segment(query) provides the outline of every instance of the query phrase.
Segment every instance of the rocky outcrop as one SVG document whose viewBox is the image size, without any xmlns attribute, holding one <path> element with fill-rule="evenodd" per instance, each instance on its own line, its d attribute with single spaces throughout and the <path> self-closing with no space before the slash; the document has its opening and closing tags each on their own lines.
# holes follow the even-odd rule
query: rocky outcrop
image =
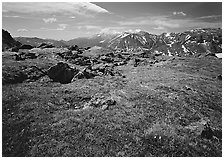
<svg viewBox="0 0 224 159">
<path fill-rule="evenodd" d="M 34 47 L 30 45 L 25 44 L 20 47 L 18 48 L 21 49 L 33 49 Z"/>
<path fill-rule="evenodd" d="M 78 71 L 77 70 L 70 67 L 69 66 L 67 63 L 60 62 L 58 63 L 57 64 L 57 65 L 51 67 L 47 72 L 47 74 L 53 81 L 63 83 L 61 84 L 66 84 L 71 82 L 74 76 Z"/>
<path fill-rule="evenodd" d="M 2 30 L 2 50 L 4 51 L 10 48 L 14 47 L 18 47 L 22 44 L 21 43 L 13 39 L 9 32 L 3 29 Z"/>
<path fill-rule="evenodd" d="M 40 44 L 37 48 L 42 48 L 40 49 L 49 48 L 54 48 L 55 46 L 51 44 L 44 43 Z"/>
</svg>

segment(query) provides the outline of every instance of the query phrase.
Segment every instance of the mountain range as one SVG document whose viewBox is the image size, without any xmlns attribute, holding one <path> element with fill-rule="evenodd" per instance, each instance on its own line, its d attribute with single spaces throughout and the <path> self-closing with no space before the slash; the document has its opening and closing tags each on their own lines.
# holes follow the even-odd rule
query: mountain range
<svg viewBox="0 0 224 159">
<path fill-rule="evenodd" d="M 199 28 L 190 30 L 180 33 L 164 33 L 159 35 L 151 34 L 145 31 L 128 32 L 118 33 L 106 33 L 96 34 L 92 36 L 88 37 L 83 37 L 77 38 L 67 41 L 61 40 L 43 39 L 35 37 L 15 37 L 13 41 L 10 37 L 12 44 L 17 45 L 20 43 L 23 44 L 28 44 L 33 46 L 37 46 L 43 43 L 50 43 L 57 47 L 66 47 L 70 45 L 77 45 L 80 47 L 88 47 L 99 46 L 121 51 L 142 51 L 142 50 L 158 54 L 173 55 L 185 56 L 186 55 L 192 55 L 196 53 L 208 52 L 212 52 L 216 53 L 218 52 L 222 52 L 222 28 Z M 6 46 L 12 47 L 13 45 L 9 45 L 5 38 L 7 34 L 6 34 L 4 30 L 3 39 L 3 46 L 8 45 Z"/>
</svg>

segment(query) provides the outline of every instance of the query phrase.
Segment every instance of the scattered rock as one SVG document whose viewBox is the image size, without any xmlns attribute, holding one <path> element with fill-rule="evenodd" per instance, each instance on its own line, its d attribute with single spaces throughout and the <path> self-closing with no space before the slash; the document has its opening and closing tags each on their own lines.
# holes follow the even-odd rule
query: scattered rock
<svg viewBox="0 0 224 159">
<path fill-rule="evenodd" d="M 29 82 L 34 81 L 35 81 L 39 79 L 40 78 L 45 75 L 45 72 L 40 69 L 39 68 L 35 66 L 33 66 L 26 68 L 23 72 L 25 73 L 27 77 L 27 81 L 31 81 Z"/>
<path fill-rule="evenodd" d="M 67 63 L 59 62 L 57 65 L 53 66 L 49 69 L 47 75 L 48 73 L 48 75 L 53 81 L 62 83 L 63 84 L 70 83 L 72 80 L 76 72 L 79 72 L 75 69 L 70 68 L 68 64 Z"/>
<path fill-rule="evenodd" d="M 74 78 L 83 79 L 83 78 L 88 79 L 92 78 L 97 75 L 95 74 L 90 70 L 88 68 L 84 68 L 84 69 L 78 72 L 74 77 Z"/>
<path fill-rule="evenodd" d="M 50 44 L 43 43 L 41 44 L 36 48 L 41 48 L 42 49 L 47 48 L 51 48 L 56 47 L 54 45 Z"/>
<path fill-rule="evenodd" d="M 79 47 L 77 45 L 73 46 L 73 45 L 68 48 L 68 49 L 72 51 L 78 51 L 79 49 Z"/>
<path fill-rule="evenodd" d="M 101 108 L 103 110 L 108 109 L 109 106 L 117 104 L 116 103 L 116 101 L 110 96 L 108 96 L 108 97 L 101 94 L 95 94 L 97 95 L 93 96 L 89 102 L 85 103 L 84 108 L 93 107 L 97 108 Z"/>
<path fill-rule="evenodd" d="M 104 61 L 108 63 L 112 63 L 114 61 L 113 58 L 111 58 L 106 56 L 102 56 L 101 55 L 100 60 Z"/>
<path fill-rule="evenodd" d="M 18 61 L 28 59 L 33 59 L 37 58 L 37 57 L 35 53 L 25 52 L 21 52 L 18 54 L 13 55 L 15 56 L 15 60 Z"/>
<path fill-rule="evenodd" d="M 18 71 L 7 72 L 3 72 L 2 75 L 2 83 L 5 84 L 11 84 L 20 83 L 26 80 L 27 79 L 27 75 L 22 71 L 20 71 L 16 70 Z"/>
</svg>

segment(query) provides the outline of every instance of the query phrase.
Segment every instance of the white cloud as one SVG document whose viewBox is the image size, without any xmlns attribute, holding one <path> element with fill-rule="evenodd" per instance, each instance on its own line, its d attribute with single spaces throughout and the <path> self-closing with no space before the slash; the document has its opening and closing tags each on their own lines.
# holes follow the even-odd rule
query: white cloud
<svg viewBox="0 0 224 159">
<path fill-rule="evenodd" d="M 70 16 L 69 18 L 73 19 L 77 18 L 75 16 Z"/>
<path fill-rule="evenodd" d="M 46 23 L 53 23 L 57 21 L 57 19 L 55 18 L 43 18 L 43 21 Z"/>
<path fill-rule="evenodd" d="M 13 15 L 3 15 L 3 17 L 12 18 L 19 18 L 21 16 Z"/>
<path fill-rule="evenodd" d="M 159 30 L 164 30 L 165 28 L 161 26 L 158 26 L 152 29 Z"/>
<path fill-rule="evenodd" d="M 180 25 L 177 23 L 174 22 L 176 21 L 164 19 L 159 19 L 161 20 L 155 20 L 154 23 L 155 24 L 161 27 L 176 28 L 178 28 Z"/>
<path fill-rule="evenodd" d="M 182 12 L 175 12 L 177 11 L 173 12 L 173 15 L 179 15 L 186 16 L 187 14 L 181 11 Z"/>
<path fill-rule="evenodd" d="M 17 30 L 19 32 L 27 32 L 29 30 L 22 28 Z"/>
<path fill-rule="evenodd" d="M 223 15 L 209 15 L 211 16 L 206 16 L 198 17 L 198 19 L 204 19 L 217 18 L 221 17 Z"/>
<path fill-rule="evenodd" d="M 82 29 L 91 30 L 98 29 L 98 30 L 102 28 L 101 26 L 91 25 L 86 25 L 82 26 L 78 26 L 78 29 Z"/>
<path fill-rule="evenodd" d="M 14 2 L 6 3 L 8 2 L 3 2 L 2 5 L 3 11 L 6 12 L 26 13 L 27 14 L 34 13 L 35 15 L 40 14 L 58 14 L 74 16 L 77 15 L 89 16 L 90 17 L 98 13 L 108 13 L 110 12 L 101 7 L 96 5 L 89 2 L 43 2 L 22 2 L 18 3 Z"/>
<path fill-rule="evenodd" d="M 153 26 L 153 27 L 157 26 L 157 28 L 160 27 L 177 28 L 180 26 L 178 22 L 179 22 L 178 20 L 174 20 L 169 18 L 169 16 L 156 16 L 152 17 L 139 17 L 130 19 L 126 21 L 119 21 L 118 24 L 122 26 L 137 26 L 142 25 Z"/>
<path fill-rule="evenodd" d="M 68 24 L 58 24 L 59 27 L 55 30 L 65 30 L 67 28 Z"/>
<path fill-rule="evenodd" d="M 119 27 L 116 26 L 112 27 L 106 27 L 101 29 L 100 32 L 101 33 L 105 33 L 108 34 L 106 33 L 115 34 L 120 33 L 126 30 L 128 28 L 124 27 Z"/>
</svg>

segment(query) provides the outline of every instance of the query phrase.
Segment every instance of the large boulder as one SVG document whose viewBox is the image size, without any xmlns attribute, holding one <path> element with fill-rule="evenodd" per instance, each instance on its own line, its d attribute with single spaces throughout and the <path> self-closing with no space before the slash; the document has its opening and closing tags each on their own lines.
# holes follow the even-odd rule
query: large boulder
<svg viewBox="0 0 224 159">
<path fill-rule="evenodd" d="M 66 84 L 71 82 L 75 74 L 75 73 L 79 72 L 77 70 L 70 67 L 69 66 L 67 63 L 60 62 L 56 65 L 51 67 L 47 72 L 48 75 L 53 81 L 63 83 L 61 84 Z"/>
</svg>

